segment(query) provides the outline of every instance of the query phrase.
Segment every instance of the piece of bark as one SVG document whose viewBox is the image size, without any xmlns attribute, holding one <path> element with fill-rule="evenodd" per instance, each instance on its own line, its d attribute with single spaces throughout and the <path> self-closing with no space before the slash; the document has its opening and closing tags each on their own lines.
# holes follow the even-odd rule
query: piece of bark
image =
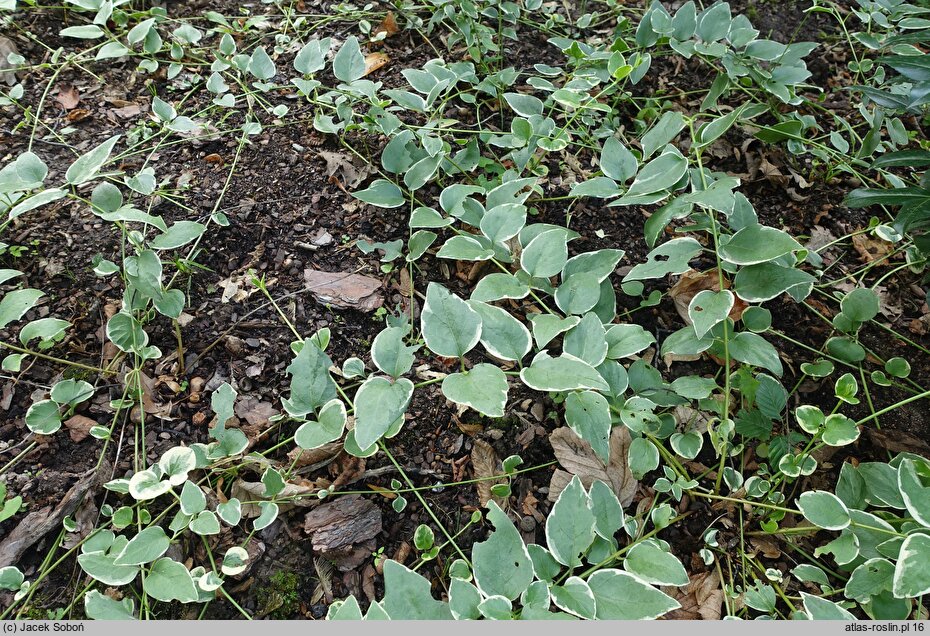
<svg viewBox="0 0 930 636">
<path fill-rule="evenodd" d="M 24 553 L 50 531 L 59 527 L 63 519 L 74 512 L 82 502 L 86 494 L 97 481 L 98 473 L 93 469 L 80 475 L 79 479 L 63 497 L 57 507 L 53 508 L 49 506 L 30 513 L 0 543 L 0 568 L 17 564 Z M 106 474 L 105 470 L 101 470 L 100 475 Z"/>
<path fill-rule="evenodd" d="M 313 550 L 323 554 L 342 550 L 375 537 L 382 529 L 382 515 L 379 507 L 358 495 L 348 495 L 322 505 L 307 514 L 305 518 L 304 531 L 311 536 Z"/>
<path fill-rule="evenodd" d="M 366 312 L 374 311 L 382 305 L 383 299 L 380 294 L 381 281 L 367 276 L 342 272 L 331 273 L 313 269 L 304 269 L 304 276 L 307 288 L 316 298 L 321 303 L 342 308 L 355 309 Z"/>
</svg>

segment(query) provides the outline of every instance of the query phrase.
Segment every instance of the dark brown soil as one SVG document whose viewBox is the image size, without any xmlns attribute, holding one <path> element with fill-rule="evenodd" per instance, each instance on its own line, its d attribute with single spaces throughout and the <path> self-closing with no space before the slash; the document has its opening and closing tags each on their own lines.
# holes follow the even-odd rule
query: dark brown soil
<svg viewBox="0 0 930 636">
<path fill-rule="evenodd" d="M 329 353 L 338 367 L 350 355 L 364 358 L 383 323 L 369 314 L 323 306 L 304 290 L 304 268 L 365 274 L 382 280 L 386 309 L 410 307 L 400 270 L 383 273 L 376 255 L 364 255 L 352 245 L 357 238 L 384 242 L 407 237 L 407 209 L 382 210 L 357 203 L 329 173 L 319 151 L 346 152 L 337 141 L 314 131 L 309 121 L 273 127 L 270 123 L 243 151 L 224 194 L 224 185 L 236 152 L 236 140 L 227 134 L 219 140 L 165 146 L 150 163 L 172 188 L 188 183 L 184 209 L 165 197 L 151 210 L 169 220 L 207 218 L 223 192 L 220 208 L 232 225 L 207 233 L 195 260 L 202 266 L 181 274 L 190 302 L 183 330 L 183 372 L 174 359 L 150 370 L 156 399 L 170 406 L 164 419 L 153 418 L 146 424 L 144 441 L 150 460 L 177 443 L 208 442 L 209 402 L 192 387 L 208 392 L 228 380 L 250 404 L 277 407 L 288 392 L 291 332 L 259 292 L 237 301 L 221 303 L 222 281 L 252 270 L 266 277 L 270 291 L 303 336 L 325 326 L 333 331 Z M 559 425 L 559 418 L 537 418 L 534 413 L 559 412 L 546 397 L 513 390 L 504 424 L 453 411 L 434 385 L 417 391 L 404 431 L 389 445 L 397 461 L 420 487 L 431 510 L 452 533 L 462 529 L 479 504 L 474 486 L 443 486 L 472 476 L 469 458 L 475 437 L 491 442 L 500 458 L 519 453 L 526 467 L 547 465 L 515 479 L 511 510 L 528 540 L 546 540 L 530 509 L 545 515 L 553 455 L 546 434 Z M 0 267 L 22 269 L 29 285 L 47 291 L 45 302 L 27 317 L 54 315 L 74 322 L 72 336 L 49 354 L 97 366 L 105 357 L 102 334 L 107 308 L 121 301 L 119 284 L 93 275 L 91 260 L 96 254 L 118 260 L 120 236 L 83 206 L 61 203 L 17 219 L 4 240 L 29 248 L 24 256 L 0 256 Z M 281 618 L 322 618 L 331 599 L 382 592 L 373 554 L 345 572 L 320 573 L 320 563 L 302 529 L 304 508 L 287 513 L 254 538 L 264 553 L 232 589 L 233 596 L 250 613 Z M 737 135 L 718 144 L 710 168 L 743 175 L 743 191 L 764 221 L 802 237 L 825 230 L 838 237 L 868 224 L 868 215 L 841 204 L 850 182 L 824 176 L 822 168 L 777 148 L 755 146 L 783 175 L 754 176 Z M 68 70 L 56 82 L 80 87 L 87 117 L 76 122 L 52 99 L 42 112 L 42 124 L 58 131 L 70 126 L 66 144 L 38 140 L 34 148 L 51 167 L 51 181 L 58 179 L 73 158 L 110 134 L 126 133 L 145 120 L 150 88 L 130 63 L 94 64 L 102 82 Z M 74 443 L 65 431 L 40 441 L 6 476 L 10 493 L 24 496 L 25 510 L 0 525 L 0 538 L 12 530 L 28 511 L 55 504 L 82 473 L 98 464 L 104 443 L 90 438 Z M 812 83 L 829 89 L 827 103 L 848 107 L 848 94 L 829 82 L 843 82 L 845 61 L 830 46 L 835 27 L 823 16 L 803 14 L 803 2 L 747 1 L 744 10 L 765 36 L 782 42 L 811 39 L 826 44 L 811 56 Z M 384 493 L 397 476 L 383 453 L 358 465 L 343 456 L 305 479 L 331 481 L 350 471 L 362 472 L 349 488 L 365 492 L 382 509 L 383 529 L 372 548 L 393 557 L 410 544 L 414 530 L 421 522 L 436 526 L 415 496 L 399 514 Z M 642 239 L 642 224 L 652 208 L 610 208 L 592 199 L 573 206 L 571 226 L 585 237 L 572 245 L 578 252 L 613 246 L 627 251 L 621 267 L 641 262 L 648 250 Z M 63 367 L 37 359 L 21 374 L 1 378 L 4 416 L 0 424 L 0 466 L 25 449 L 23 415 L 35 392 L 61 378 Z M 884 322 L 923 347 L 930 348 L 930 337 L 912 327 L 927 311 L 925 283 L 904 270 L 887 280 L 885 305 L 896 309 Z M 769 303 L 776 328 L 792 340 L 819 350 L 832 331 L 812 308 L 781 299 Z M 641 93 L 675 99 L 681 92 L 706 87 L 707 69 L 657 58 Z M 681 509 L 694 514 L 662 535 L 687 565 L 703 545 L 702 534 L 721 511 L 700 501 L 684 501 Z M 22 34 L 28 30 L 52 49 L 62 44 L 60 11 L 30 12 L 10 35 L 29 59 L 42 59 L 43 51 Z M 436 55 L 424 37 L 407 30 L 384 44 L 392 63 L 382 81 L 400 86 L 399 69 L 418 66 Z M 884 359 L 898 354 L 911 362 L 913 383 L 930 387 L 930 356 L 881 330 L 869 328 L 863 342 Z M 57 568 L 33 600 L 32 613 L 67 606 L 81 583 L 80 570 L 70 558 Z M 560 62 L 561 54 L 538 32 L 523 26 L 505 59 L 517 67 Z M 904 432 L 919 440 L 930 439 L 928 403 L 923 400 L 880 417 L 882 433 Z M 30 125 L 0 109 L 0 165 L 27 149 Z M 132 469 L 133 422 L 120 421 L 103 459 L 117 477 Z M 468 276 L 427 254 L 415 281 L 416 292 L 424 292 L 427 280 L 438 280 L 467 295 Z M 682 326 L 671 299 L 632 314 L 637 322 L 661 337 Z M 887 459 L 889 449 L 865 434 L 857 444 L 829 460 L 835 470 L 817 477 L 831 482 L 843 460 Z M 123 387 L 115 378 L 97 379 L 102 397 L 78 411 L 108 426 L 107 401 L 119 397 Z M 786 340 L 777 342 L 786 368 L 785 386 L 793 386 L 811 353 Z M 268 602 L 270 579 L 280 571 L 298 575 L 295 604 Z M 832 411 L 832 381 L 802 383 L 799 398 Z M 40 540 L 19 564 L 30 579 L 56 540 L 54 533 Z M 159 318 L 148 331 L 165 354 L 179 351 L 170 322 Z M 848 253 L 832 271 L 835 279 L 863 264 L 849 245 L 834 250 L 834 258 Z M 564 223 L 566 211 L 559 202 L 539 203 L 537 222 Z M 876 410 L 910 395 L 902 390 L 870 387 Z M 27 83 L 26 103 L 37 104 L 49 78 L 34 73 Z M 206 618 L 236 618 L 239 614 L 226 602 L 211 603 Z M 464 551 L 487 534 L 481 523 L 456 539 Z M 435 576 L 456 555 L 450 550 L 420 571 Z M 197 14 L 207 3 L 170 3 L 171 14 Z M 292 427 L 262 437 L 255 449 L 269 448 L 292 431 Z M 90 515 L 111 500 L 100 487 L 84 511 Z M 352 142 L 376 157 L 384 140 L 359 139 Z M 141 105 L 141 115 L 123 117 L 113 103 Z M 816 311 L 836 310 L 837 302 L 814 294 Z M 640 300 L 623 295 L 617 285 L 619 310 L 636 308 Z M 191 618 L 184 608 L 158 608 L 158 616 Z M 302 248 L 325 231 L 333 241 L 314 250 Z M 867 402 L 843 411 L 856 419 L 870 414 Z M 209 7 L 234 16 L 239 4 L 218 2 Z M 327 26 L 337 34 L 350 33 L 355 25 L 335 21 Z M 229 545 L 246 537 L 239 531 L 222 535 L 217 541 Z M 552 155 L 549 176 L 556 179 L 566 167 Z M 710 376 L 720 368 L 707 359 L 695 364 Z M 442 372 L 442 361 L 420 357 L 417 362 Z M 125 168 L 141 167 L 142 155 L 126 157 Z M 770 560 L 782 570 L 793 565 L 787 556 Z M 872 271 L 875 278 L 889 271 L 885 264 Z M 284 449 L 270 459 L 287 462 Z M 311 12 L 327 14 L 326 2 Z M 468 361 L 482 362 L 477 350 Z"/>
</svg>

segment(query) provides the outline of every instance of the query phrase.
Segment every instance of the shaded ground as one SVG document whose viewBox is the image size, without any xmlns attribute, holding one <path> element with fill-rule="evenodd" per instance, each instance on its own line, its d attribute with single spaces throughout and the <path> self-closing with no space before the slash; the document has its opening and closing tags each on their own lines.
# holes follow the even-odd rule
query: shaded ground
<svg viewBox="0 0 930 636">
<path fill-rule="evenodd" d="M 294 428 L 275 429 L 268 422 L 286 390 L 293 335 L 259 293 L 223 303 L 223 284 L 253 270 L 266 277 L 272 296 L 284 296 L 282 308 L 303 335 L 325 326 L 333 330 L 329 354 L 337 364 L 366 351 L 383 324 L 370 314 L 324 306 L 303 290 L 305 268 L 360 273 L 381 279 L 386 308 L 409 307 L 410 295 L 400 270 L 383 273 L 376 256 L 363 254 L 352 245 L 356 239 L 387 241 L 408 237 L 406 208 L 386 211 L 359 204 L 340 185 L 346 175 L 330 175 L 323 152 L 347 153 L 305 122 L 268 128 L 244 150 L 219 207 L 231 219 L 230 227 L 207 234 L 196 260 L 202 267 L 183 274 L 190 299 L 180 352 L 169 323 L 156 321 L 149 333 L 163 352 L 177 352 L 186 360 L 182 371 L 175 356 L 153 369 L 152 397 L 166 409 L 146 424 L 145 443 L 150 459 L 179 442 L 205 442 L 211 411 L 204 395 L 229 380 L 247 401 L 236 413 L 260 448 L 271 447 Z M 487 440 L 500 458 L 519 453 L 528 468 L 553 461 L 546 433 L 560 425 L 547 398 L 512 391 L 508 415 L 499 424 L 481 420 L 472 412 L 458 416 L 434 386 L 418 391 L 403 432 L 390 445 L 396 459 L 420 486 L 434 486 L 422 494 L 435 514 L 452 533 L 464 527 L 479 501 L 473 486 L 442 487 L 473 476 L 469 460 L 475 439 Z M 28 248 L 21 257 L 0 256 L 0 266 L 24 270 L 28 284 L 50 293 L 35 317 L 51 314 L 74 322 L 73 336 L 51 353 L 97 366 L 107 356 L 101 336 L 107 310 L 120 300 L 120 288 L 92 274 L 91 260 L 96 253 L 116 260 L 120 240 L 113 229 L 80 205 L 56 204 L 16 220 L 8 242 Z M 280 618 L 324 616 L 328 602 L 351 593 L 370 598 L 381 593 L 374 552 L 402 556 L 417 525 L 433 522 L 413 496 L 403 513 L 393 511 L 390 497 L 376 493 L 367 497 L 382 509 L 383 528 L 356 564 L 342 572 L 320 561 L 302 531 L 304 509 L 285 514 L 253 540 L 261 557 L 230 591 L 247 611 Z M 821 169 L 778 149 L 734 146 L 724 140 L 711 149 L 713 168 L 745 176 L 742 190 L 765 221 L 799 236 L 841 236 L 868 224 L 868 217 L 841 206 L 850 182 L 837 178 L 826 180 Z M 38 140 L 34 149 L 47 159 L 55 181 L 74 157 L 106 136 L 131 130 L 146 118 L 150 90 L 127 63 L 95 66 L 103 82 L 89 84 L 86 76 L 66 71 L 56 84 L 81 86 L 82 119 L 51 101 L 43 112 L 43 124 L 57 130 L 70 126 L 69 145 Z M 165 146 L 154 159 L 157 172 L 173 188 L 186 189 L 185 210 L 165 198 L 152 207 L 167 220 L 206 218 L 220 197 L 237 147 L 227 135 L 222 140 Z M 56 503 L 76 477 L 97 464 L 103 442 L 60 434 L 43 440 L 8 475 L 9 492 L 23 495 L 31 511 Z M 622 268 L 640 262 L 648 250 L 639 237 L 649 208 L 608 208 L 591 199 L 572 208 L 572 227 L 586 237 L 572 246 L 579 251 L 615 246 L 627 251 Z M 24 374 L 3 377 L 0 463 L 5 464 L 21 451 L 26 431 L 22 418 L 34 391 L 57 380 L 60 367 L 38 359 Z M 820 39 L 834 27 L 820 15 L 805 21 L 797 3 L 748 2 L 749 18 L 773 40 Z M 919 328 L 928 305 L 918 277 L 905 272 L 886 281 L 887 324 L 927 348 L 930 340 Z M 311 482 L 353 479 L 347 487 L 367 492 L 388 489 L 396 474 L 383 454 L 361 463 L 340 454 L 328 465 L 301 476 Z M 544 542 L 540 520 L 548 511 L 547 492 L 552 466 L 521 475 L 514 483 L 512 509 L 527 540 Z M 777 328 L 793 341 L 818 349 L 830 334 L 830 326 L 808 308 L 780 299 L 769 303 Z M 686 564 L 702 545 L 702 534 L 720 509 L 686 499 L 681 506 L 696 512 L 687 522 L 660 535 Z M 706 77 L 688 65 L 671 67 L 663 59 L 643 87 L 644 95 L 668 95 L 706 86 Z M 394 70 L 420 65 L 435 54 L 423 38 L 411 31 L 386 41 L 385 50 L 393 59 L 383 81 L 401 83 Z M 916 384 L 930 386 L 930 357 L 877 329 L 869 329 L 864 341 L 885 358 L 900 354 L 910 360 Z M 881 432 L 901 431 L 920 441 L 930 439 L 926 403 L 916 403 L 881 417 Z M 70 560 L 57 569 L 34 602 L 37 611 L 68 605 L 79 571 Z M 554 48 L 526 27 L 507 58 L 518 64 L 559 60 Z M 131 469 L 133 423 L 120 422 L 104 457 L 116 477 Z M 682 325 L 669 298 L 657 306 L 636 311 L 635 320 L 661 338 Z M 814 84 L 841 88 L 845 62 L 828 45 L 813 54 Z M 0 110 L 1 164 L 25 150 L 29 126 Z M 426 276 L 416 279 L 417 292 L 423 292 L 427 276 L 461 290 L 469 286 L 468 276 L 428 255 L 419 264 Z M 60 44 L 58 14 L 47 10 L 21 24 L 53 49 Z M 888 438 L 867 435 L 847 451 L 860 461 L 887 459 Z M 789 387 L 811 353 L 787 340 L 779 343 Z M 806 380 L 797 396 L 832 411 L 832 377 L 819 385 Z M 107 400 L 119 397 L 122 387 L 116 382 L 81 412 L 109 426 Z M 863 263 L 857 251 L 836 247 L 833 279 Z M 36 544 L 22 563 L 28 579 L 52 546 L 53 534 Z M 877 409 L 908 396 L 900 389 L 875 389 L 870 397 Z M 559 203 L 540 204 L 537 221 L 563 222 L 566 211 Z M 107 499 L 100 488 L 80 514 L 91 520 Z M 487 534 L 480 524 L 457 538 L 464 550 Z M 37 77 L 27 82 L 26 102 L 37 103 L 45 84 Z M 205 617 L 237 617 L 226 603 L 215 603 Z M 838 112 L 848 106 L 847 93 L 837 90 L 827 96 Z M 19 49 L 30 58 L 42 58 L 42 51 L 20 36 Z M 636 308 L 638 301 L 618 293 L 619 311 Z M 11 531 L 24 515 L 0 523 L 0 537 Z M 813 296 L 814 308 L 827 313 L 837 305 Z M 846 412 L 853 418 L 869 415 L 866 401 Z M 566 165 L 550 157 L 550 177 L 562 174 Z M 790 557 L 776 556 L 770 564 L 784 570 L 791 566 Z M 243 539 L 226 530 L 220 545 Z M 698 362 L 709 375 L 718 370 L 712 361 Z M 124 167 L 140 167 L 142 158 L 129 156 Z M 834 477 L 821 470 L 816 477 L 832 484 Z M 762 156 L 776 171 L 758 168 Z M 194 11 L 183 4 L 169 11 Z M 829 460 L 838 468 L 843 453 Z M 259 474 L 240 475 L 257 482 Z M 286 461 L 283 451 L 271 459 Z"/>
</svg>

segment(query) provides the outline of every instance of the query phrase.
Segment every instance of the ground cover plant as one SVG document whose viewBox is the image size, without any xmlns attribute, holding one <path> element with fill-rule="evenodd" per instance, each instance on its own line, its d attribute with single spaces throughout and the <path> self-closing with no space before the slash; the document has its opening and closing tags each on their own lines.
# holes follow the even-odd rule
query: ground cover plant
<svg viewBox="0 0 930 636">
<path fill-rule="evenodd" d="M 158 4 L 128 0 L 0 1 L 0 219 L 0 337 L 3 422 L 0 426 L 0 617 L 126 619 L 926 619 L 930 547 L 930 312 L 928 305 L 930 6 L 924 1 L 662 3 L 429 0 L 360 4 L 286 0 Z"/>
</svg>

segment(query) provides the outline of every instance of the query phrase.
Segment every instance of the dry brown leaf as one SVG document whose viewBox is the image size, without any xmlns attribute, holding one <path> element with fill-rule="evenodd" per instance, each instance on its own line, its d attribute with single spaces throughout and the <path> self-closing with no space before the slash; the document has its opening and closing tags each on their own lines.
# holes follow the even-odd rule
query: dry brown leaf
<svg viewBox="0 0 930 636">
<path fill-rule="evenodd" d="M 688 313 L 688 308 L 693 298 L 700 292 L 705 290 L 720 291 L 720 278 L 716 270 L 709 270 L 702 272 L 690 270 L 681 275 L 679 279 L 669 291 L 669 295 L 673 300 L 677 311 L 686 324 L 691 325 L 691 320 Z M 743 312 L 749 306 L 739 298 L 735 297 L 734 305 L 729 314 L 730 318 L 736 321 L 740 320 Z M 728 289 L 730 285 L 729 279 L 723 278 L 724 289 Z"/>
<path fill-rule="evenodd" d="M 307 288 L 316 298 L 319 302 L 342 308 L 356 309 L 368 312 L 373 311 L 382 305 L 383 300 L 379 292 L 382 283 L 377 279 L 361 275 L 341 272 L 335 273 L 326 272 L 308 268 L 304 270 L 304 276 Z"/>
<path fill-rule="evenodd" d="M 724 596 L 719 577 L 715 571 L 711 571 L 691 575 L 689 584 L 681 588 L 673 587 L 662 588 L 666 593 L 679 601 L 681 607 L 668 613 L 663 617 L 667 620 L 719 620 L 721 616 L 721 607 L 724 600 Z"/>
<path fill-rule="evenodd" d="M 390 10 L 372 34 L 376 36 L 381 33 L 385 33 L 386 38 L 395 35 L 401 31 L 397 23 L 393 12 Z"/>
<path fill-rule="evenodd" d="M 288 463 L 293 465 L 297 468 L 302 468 L 308 466 L 314 466 L 314 468 L 319 468 L 328 463 L 340 453 L 343 447 L 343 443 L 338 441 L 329 443 L 315 449 L 303 450 L 298 447 L 291 450 L 288 454 Z"/>
<path fill-rule="evenodd" d="M 81 415 L 74 415 L 64 422 L 64 426 L 69 429 L 69 436 L 73 442 L 78 443 L 82 441 L 88 437 L 90 429 L 98 424 L 96 421 L 88 417 Z"/>
<path fill-rule="evenodd" d="M 372 166 L 357 159 L 353 156 L 342 152 L 320 150 L 317 155 L 326 162 L 326 171 L 328 177 L 341 176 L 347 188 L 355 188 L 376 171 Z"/>
<path fill-rule="evenodd" d="M 0 81 L 4 82 L 9 86 L 13 86 L 17 83 L 17 79 L 14 66 L 9 63 L 8 58 L 9 54 L 18 55 L 18 51 L 14 42 L 6 37 L 0 35 Z"/>
<path fill-rule="evenodd" d="M 363 76 L 364 77 L 382 68 L 388 64 L 390 60 L 389 56 L 385 53 L 381 52 L 374 52 L 365 56 L 365 70 Z"/>
<path fill-rule="evenodd" d="M 76 88 L 69 84 L 61 84 L 55 99 L 64 109 L 69 110 L 75 109 L 80 100 L 80 95 Z"/>
<path fill-rule="evenodd" d="M 892 244 L 886 241 L 873 238 L 865 234 L 854 234 L 851 239 L 854 248 L 864 263 L 870 263 L 886 257 L 890 252 L 892 248 Z"/>
<path fill-rule="evenodd" d="M 555 501 L 573 475 L 578 475 L 585 487 L 590 487 L 594 480 L 599 480 L 611 486 L 623 507 L 628 506 L 632 501 L 638 485 L 628 466 L 628 451 L 631 441 L 629 431 L 623 426 L 613 427 L 610 438 L 610 459 L 607 466 L 597 457 L 589 443 L 581 438 L 568 427 L 559 428 L 552 432 L 549 439 L 556 457 L 564 470 L 556 470 L 550 483 L 548 497 L 550 501 Z"/>
<path fill-rule="evenodd" d="M 502 474 L 503 470 L 500 459 L 491 445 L 481 439 L 474 439 L 471 455 L 471 461 L 475 479 L 482 479 L 475 484 L 480 504 L 482 507 L 486 506 L 489 500 L 494 500 L 499 506 L 504 507 L 504 500 L 499 497 L 492 496 L 491 489 L 493 485 L 506 482 L 504 479 L 483 479 L 489 477 Z"/>
<path fill-rule="evenodd" d="M 781 556 L 781 551 L 777 544 L 772 539 L 765 537 L 759 536 L 757 537 L 752 537 L 750 542 L 755 550 L 762 554 L 765 557 L 771 559 L 775 559 Z"/>
</svg>

